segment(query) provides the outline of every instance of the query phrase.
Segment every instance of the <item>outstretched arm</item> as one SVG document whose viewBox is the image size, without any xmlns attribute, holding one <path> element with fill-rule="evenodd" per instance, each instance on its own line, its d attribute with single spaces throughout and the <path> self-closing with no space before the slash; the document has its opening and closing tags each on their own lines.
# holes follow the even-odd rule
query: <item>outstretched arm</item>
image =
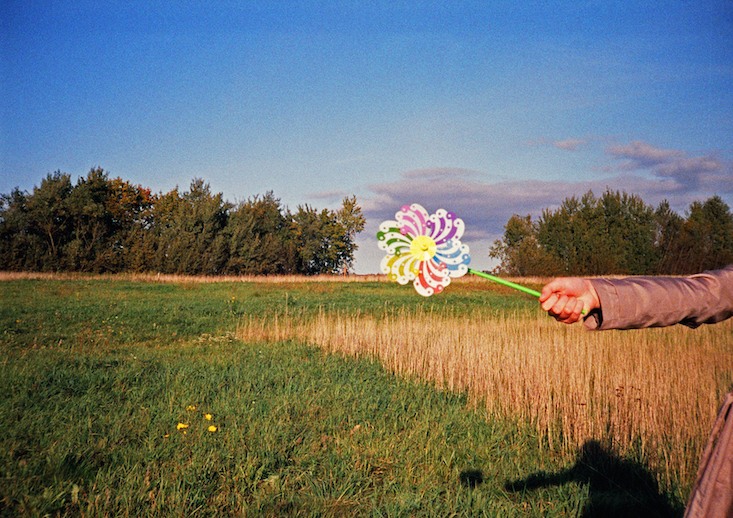
<svg viewBox="0 0 733 518">
<path fill-rule="evenodd" d="M 609 279 L 557 278 L 543 288 L 540 298 L 542 309 L 561 322 L 572 323 L 579 321 L 583 308 L 587 311 L 585 326 L 589 329 L 631 329 L 649 327 L 661 327 L 679 324 L 696 327 L 702 324 L 719 322 L 733 316 L 733 264 L 723 269 L 685 277 L 631 277 L 619 279 Z"/>
</svg>

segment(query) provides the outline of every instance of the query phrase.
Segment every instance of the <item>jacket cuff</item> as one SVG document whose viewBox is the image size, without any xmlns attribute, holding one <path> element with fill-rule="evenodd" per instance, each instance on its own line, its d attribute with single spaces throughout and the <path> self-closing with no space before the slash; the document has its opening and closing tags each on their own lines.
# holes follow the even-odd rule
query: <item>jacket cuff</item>
<svg viewBox="0 0 733 518">
<path fill-rule="evenodd" d="M 615 286 L 613 283 L 603 279 L 589 279 L 597 293 L 600 303 L 600 308 L 592 311 L 585 317 L 584 322 L 586 329 L 593 330 L 601 330 L 606 329 L 604 322 L 612 322 L 618 319 L 618 308 L 620 308 L 619 300 L 620 298 Z"/>
</svg>

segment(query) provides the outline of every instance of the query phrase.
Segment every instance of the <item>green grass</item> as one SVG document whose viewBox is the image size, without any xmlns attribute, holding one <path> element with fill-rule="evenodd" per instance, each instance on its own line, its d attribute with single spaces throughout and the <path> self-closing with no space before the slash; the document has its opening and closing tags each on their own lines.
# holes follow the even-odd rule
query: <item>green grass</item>
<svg viewBox="0 0 733 518">
<path fill-rule="evenodd" d="M 302 283 L 188 283 L 173 284 L 94 280 L 48 281 L 44 279 L 0 282 L 4 303 L 0 309 L 0 344 L 16 347 L 57 345 L 64 342 L 68 346 L 146 343 L 157 346 L 200 335 L 233 332 L 241 318 L 289 314 L 305 316 L 317 314 L 321 310 L 349 313 L 380 314 L 391 311 L 439 310 L 449 308 L 457 314 L 482 308 L 489 315 L 508 310 L 528 311 L 536 308 L 536 301 L 529 296 L 519 296 L 503 291 L 480 290 L 470 286 L 457 285 L 440 297 L 425 298 L 417 296 L 411 288 L 379 282 L 363 283 L 314 282 Z"/>
<path fill-rule="evenodd" d="M 395 309 L 424 310 L 428 304 L 457 304 L 461 310 L 530 311 L 534 302 L 493 291 L 457 290 L 453 297 L 423 299 L 387 284 L 150 284 L 121 281 L 10 281 L 0 283 L 0 296 L 4 302 L 1 311 L 0 413 L 5 421 L 0 439 L 0 513 L 4 516 L 606 516 L 679 516 L 680 505 L 660 493 L 641 464 L 614 456 L 602 448 L 584 450 L 570 466 L 539 442 L 530 425 L 495 419 L 470 408 L 464 395 L 440 391 L 420 381 L 394 377 L 373 361 L 339 357 L 296 342 L 242 343 L 231 335 L 241 318 L 288 312 L 315 315 L 319 310 L 378 313 Z"/>
</svg>

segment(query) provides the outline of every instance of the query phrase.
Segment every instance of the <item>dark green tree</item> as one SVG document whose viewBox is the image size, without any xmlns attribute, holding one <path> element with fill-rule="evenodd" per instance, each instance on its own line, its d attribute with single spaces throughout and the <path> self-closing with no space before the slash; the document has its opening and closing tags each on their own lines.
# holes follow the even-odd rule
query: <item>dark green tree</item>
<svg viewBox="0 0 733 518">
<path fill-rule="evenodd" d="M 358 247 L 355 242 L 357 236 L 365 227 L 366 221 L 357 202 L 356 196 L 344 198 L 341 208 L 335 214 L 337 222 L 341 228 L 341 237 L 343 244 L 339 253 L 339 258 L 338 273 L 349 273 L 353 267 L 354 255 Z"/>
<path fill-rule="evenodd" d="M 343 273 L 351 268 L 353 261 L 353 256 L 357 247 L 354 241 L 356 234 L 363 230 L 365 222 L 355 197 L 344 199 L 342 208 L 335 212 L 325 209 L 319 212 L 315 209 L 307 205 L 298 207 L 298 211 L 292 216 L 295 247 L 297 256 L 298 272 L 306 275 Z"/>
<path fill-rule="evenodd" d="M 671 209 L 669 202 L 665 200 L 659 204 L 655 212 L 656 227 L 655 236 L 655 247 L 657 251 L 658 261 L 658 265 L 655 271 L 650 273 L 665 275 L 679 273 L 679 266 L 677 262 L 679 258 L 680 246 L 680 240 L 684 229 L 685 219 Z"/>
<path fill-rule="evenodd" d="M 499 273 L 515 276 L 546 275 L 553 275 L 560 272 L 556 269 L 557 263 L 540 244 L 538 240 L 538 224 L 532 220 L 530 215 L 525 216 L 513 215 L 505 225 L 503 238 L 494 242 L 489 252 L 490 257 L 500 260 Z"/>
<path fill-rule="evenodd" d="M 0 196 L 0 268 L 15 270 L 63 270 L 105 272 L 129 271 L 186 274 L 224 274 L 333 273 L 347 271 L 352 267 L 356 235 L 363 230 L 365 222 L 355 197 L 346 198 L 341 209 L 318 211 L 306 205 L 294 215 L 283 209 L 271 191 L 261 197 L 257 196 L 235 207 L 224 200 L 221 193 L 213 194 L 204 180 L 194 179 L 188 191 L 181 194 L 177 188 L 166 194 L 152 195 L 149 190 L 117 178 L 111 179 L 102 168 L 93 168 L 73 186 L 69 175 L 57 172 L 47 175 L 31 194 L 15 189 L 9 194 Z"/>
<path fill-rule="evenodd" d="M 538 223 L 537 230 L 537 239 L 540 245 L 556 263 L 558 272 L 567 275 L 577 268 L 578 263 L 581 262 L 577 244 L 583 241 L 578 239 L 578 214 L 582 205 L 577 198 L 572 197 L 563 201 L 561 205 L 556 211 L 544 210 Z"/>
<path fill-rule="evenodd" d="M 27 207 L 29 195 L 16 187 L 9 195 L 0 195 L 0 269 L 11 271 L 36 271 L 43 270 L 48 259 L 47 244 L 34 229 Z"/>
<path fill-rule="evenodd" d="M 720 268 L 733 263 L 733 218 L 728 205 L 717 195 L 705 201 L 696 211 L 691 206 L 689 219 L 698 227 L 697 232 L 702 238 L 699 256 L 701 260 L 696 269 L 700 271 Z"/>
<path fill-rule="evenodd" d="M 657 221 L 653 207 L 644 203 L 639 196 L 607 190 L 598 202 L 600 214 L 599 223 L 603 230 L 600 234 L 595 255 L 614 257 L 614 261 L 608 261 L 606 266 L 597 268 L 595 273 L 604 272 L 637 275 L 647 274 L 656 271 L 659 263 L 659 254 L 656 245 Z"/>
<path fill-rule="evenodd" d="M 657 226 L 653 208 L 645 204 L 638 196 L 608 190 L 598 199 L 589 191 L 579 200 L 573 197 L 565 200 L 557 211 L 544 211 L 538 226 L 538 239 L 542 247 L 553 257 L 557 258 L 562 272 L 569 275 L 628 274 L 643 274 L 657 269 L 658 257 L 655 242 Z"/>
<path fill-rule="evenodd" d="M 208 184 L 199 179 L 194 179 L 188 191 L 179 196 L 177 189 L 158 199 L 154 218 L 158 243 L 156 247 L 156 263 L 160 272 L 189 275 L 204 274 L 222 274 L 226 264 L 226 258 L 220 252 L 224 248 L 223 235 L 219 235 L 226 225 L 231 204 L 224 201 L 221 193 L 213 195 Z"/>
<path fill-rule="evenodd" d="M 340 246 L 338 229 L 334 217 L 328 209 L 324 209 L 320 212 L 306 204 L 305 206 L 299 206 L 297 211 L 292 217 L 297 265 L 297 272 L 308 275 L 338 272 L 338 250 Z"/>
<path fill-rule="evenodd" d="M 228 258 L 226 268 L 227 273 L 264 275 L 271 274 L 292 273 L 295 267 L 290 219 L 285 215 L 278 199 L 269 191 L 262 197 L 256 196 L 238 205 L 230 214 L 226 231 Z"/>
<path fill-rule="evenodd" d="M 719 196 L 715 196 L 703 202 L 696 201 L 690 205 L 682 230 L 673 246 L 675 257 L 671 273 L 682 274 L 697 273 L 705 270 L 714 269 L 733 263 L 733 218 L 728 207 Z"/>
<path fill-rule="evenodd" d="M 565 199 L 556 210 L 545 209 L 538 221 L 534 223 L 530 216 L 522 217 L 515 214 L 506 225 L 503 239 L 496 241 L 490 251 L 490 256 L 501 260 L 499 270 L 512 275 L 587 275 L 610 274 L 642 274 L 654 272 L 658 267 L 660 255 L 657 246 L 660 235 L 659 220 L 652 207 L 648 206 L 637 196 L 615 191 L 607 190 L 599 199 L 590 191 L 580 198 L 572 197 Z"/>
<path fill-rule="evenodd" d="M 120 222 L 116 221 L 108 207 L 113 196 L 112 186 L 107 173 L 100 168 L 93 168 L 86 177 L 80 178 L 67 201 L 67 205 L 70 218 L 71 233 L 69 241 L 64 245 L 64 270 L 101 272 L 106 271 L 119 271 L 121 267 L 121 257 L 113 249 L 113 241 L 121 228 Z"/>
<path fill-rule="evenodd" d="M 63 269 L 63 258 L 61 252 L 64 246 L 71 239 L 71 213 L 68 205 L 68 200 L 73 190 L 73 186 L 69 175 L 57 171 L 42 180 L 40 186 L 34 188 L 32 195 L 28 197 L 26 208 L 29 219 L 29 230 L 40 237 L 45 242 L 45 251 L 39 269 L 45 271 L 55 271 Z"/>
</svg>

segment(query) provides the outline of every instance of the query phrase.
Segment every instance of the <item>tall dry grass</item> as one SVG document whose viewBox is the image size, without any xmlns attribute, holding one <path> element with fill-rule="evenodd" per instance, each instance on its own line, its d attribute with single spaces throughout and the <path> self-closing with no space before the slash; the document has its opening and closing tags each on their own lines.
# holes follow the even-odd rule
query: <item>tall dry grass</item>
<svg viewBox="0 0 733 518">
<path fill-rule="evenodd" d="M 331 351 L 362 357 L 379 358 L 391 371 L 428 380 L 444 389 L 466 391 L 473 404 L 495 414 L 532 422 L 549 445 L 572 457 L 580 445 L 590 438 L 611 442 L 619 451 L 642 456 L 658 472 L 661 484 L 690 488 L 696 473 L 698 461 L 724 392 L 731 390 L 733 367 L 733 322 L 693 330 L 683 327 L 630 331 L 588 332 L 579 325 L 564 326 L 543 315 L 508 314 L 488 320 L 479 313 L 463 316 L 431 313 L 347 316 L 323 312 L 316 319 L 302 320 L 290 317 L 242 322 L 237 332 L 239 339 L 303 339 Z"/>
</svg>

